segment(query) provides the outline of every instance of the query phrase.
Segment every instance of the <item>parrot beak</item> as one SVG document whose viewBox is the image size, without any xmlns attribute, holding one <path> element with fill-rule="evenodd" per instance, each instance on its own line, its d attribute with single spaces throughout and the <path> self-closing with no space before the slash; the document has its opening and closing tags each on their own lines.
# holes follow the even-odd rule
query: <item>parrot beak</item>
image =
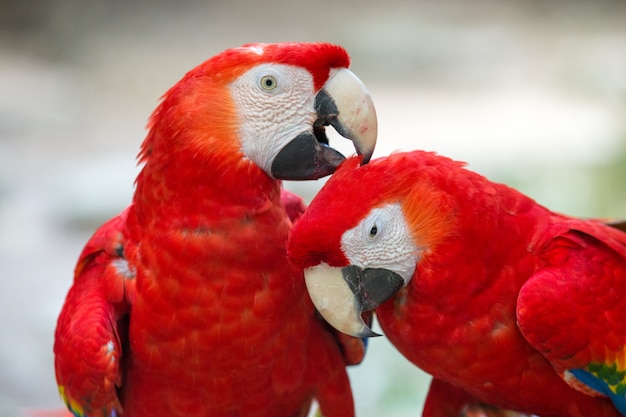
<svg viewBox="0 0 626 417">
<path fill-rule="evenodd" d="M 324 262 L 316 266 L 305 269 L 304 272 L 307 289 L 314 305 L 325 320 L 336 329 L 349 335 L 361 338 L 380 335 L 371 330 L 361 317 L 362 313 L 376 308 L 383 302 L 392 296 L 404 286 L 404 281 L 400 275 L 389 270 L 376 268 L 362 268 L 352 265 L 343 268 L 331 267 Z"/>
<path fill-rule="evenodd" d="M 345 159 L 341 153 L 328 146 L 329 142 L 324 127 L 330 125 L 341 135 L 352 141 L 358 155 L 362 155 L 362 164 L 368 163 L 375 149 L 377 134 L 377 117 L 371 96 L 365 86 L 350 70 L 344 68 L 334 71 L 322 89 L 317 93 L 314 104 L 317 116 L 311 131 L 303 132 L 281 149 L 272 163 L 271 170 L 273 178 L 288 180 L 309 180 L 322 178 L 333 173 L 341 162 Z"/>
</svg>

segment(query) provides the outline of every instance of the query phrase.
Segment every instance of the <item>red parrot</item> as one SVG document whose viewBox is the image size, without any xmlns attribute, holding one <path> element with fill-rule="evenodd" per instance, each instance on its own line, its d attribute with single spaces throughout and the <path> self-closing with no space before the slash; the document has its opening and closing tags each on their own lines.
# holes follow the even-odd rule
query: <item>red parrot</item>
<svg viewBox="0 0 626 417">
<path fill-rule="evenodd" d="M 351 335 L 368 336 L 374 333 L 361 321 L 360 312 L 374 310 L 386 337 L 404 356 L 434 377 L 424 416 L 447 416 L 446 384 L 453 395 L 465 394 L 467 402 L 481 402 L 543 417 L 614 417 L 626 414 L 626 264 L 626 233 L 599 221 L 578 219 L 553 212 L 517 191 L 465 169 L 463 164 L 425 151 L 393 154 L 359 167 L 358 156 L 343 163 L 311 203 L 290 234 L 288 252 L 293 264 L 304 269 L 307 288 L 317 309 L 335 328 Z"/>
<path fill-rule="evenodd" d="M 301 199 L 282 190 L 281 179 L 308 180 L 331 174 L 344 157 L 329 146 L 323 127 L 331 124 L 340 134 L 352 140 L 358 153 L 369 160 L 376 141 L 376 117 L 371 98 L 362 83 L 348 68 L 350 59 L 342 47 L 323 43 L 284 43 L 276 44 L 252 44 L 226 50 L 190 71 L 165 94 L 150 120 L 140 154 L 141 168 L 131 206 L 97 230 L 80 256 L 74 278 L 57 323 L 54 348 L 56 377 L 61 395 L 74 416 L 100 417 L 305 416 L 314 397 L 325 416 L 351 416 L 355 412 L 345 365 L 360 361 L 365 350 L 360 339 L 336 335 L 317 314 L 306 292 L 302 270 L 289 265 L 286 253 L 287 232 L 304 209 Z"/>
</svg>

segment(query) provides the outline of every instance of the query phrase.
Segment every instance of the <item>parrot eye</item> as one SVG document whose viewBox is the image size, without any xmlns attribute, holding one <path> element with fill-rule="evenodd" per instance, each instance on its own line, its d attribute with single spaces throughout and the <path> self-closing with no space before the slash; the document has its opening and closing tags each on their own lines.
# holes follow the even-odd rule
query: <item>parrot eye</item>
<svg viewBox="0 0 626 417">
<path fill-rule="evenodd" d="M 267 91 L 269 91 L 274 90 L 277 86 L 278 85 L 277 81 L 275 77 L 270 75 L 266 75 L 261 78 L 260 82 L 261 88 Z"/>
<path fill-rule="evenodd" d="M 380 216 L 376 215 L 375 217 L 365 224 L 363 230 L 367 239 L 372 242 L 376 241 L 381 238 L 383 230 Z"/>
</svg>

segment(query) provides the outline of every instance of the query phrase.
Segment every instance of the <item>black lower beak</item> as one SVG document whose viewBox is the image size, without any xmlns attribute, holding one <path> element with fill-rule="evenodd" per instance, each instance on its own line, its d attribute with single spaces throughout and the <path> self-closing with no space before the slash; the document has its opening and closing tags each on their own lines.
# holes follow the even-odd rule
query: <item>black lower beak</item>
<svg viewBox="0 0 626 417">
<path fill-rule="evenodd" d="M 363 311 L 369 311 L 374 309 L 392 296 L 403 287 L 404 281 L 400 275 L 390 270 L 379 268 L 361 268 L 357 266 L 352 265 L 342 268 L 342 274 L 353 293 L 360 303 Z"/>
<path fill-rule="evenodd" d="M 313 133 L 306 132 L 299 135 L 282 149 L 278 153 L 273 162 L 271 168 L 271 173 L 274 178 L 287 180 L 310 180 L 322 178 L 333 173 L 339 165 L 345 158 L 341 153 L 330 147 L 326 144 L 319 141 Z"/>
</svg>

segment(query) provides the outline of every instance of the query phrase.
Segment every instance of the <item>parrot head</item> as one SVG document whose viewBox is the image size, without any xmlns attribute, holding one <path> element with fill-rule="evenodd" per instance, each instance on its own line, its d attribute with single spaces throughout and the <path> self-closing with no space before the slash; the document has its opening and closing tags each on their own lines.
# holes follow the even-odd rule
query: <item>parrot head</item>
<svg viewBox="0 0 626 417">
<path fill-rule="evenodd" d="M 301 180 L 317 179 L 332 173 L 345 157 L 330 146 L 324 128 L 330 125 L 341 135 L 351 140 L 364 164 L 369 160 L 374 150 L 377 133 L 376 113 L 369 93 L 363 84 L 348 68 L 350 60 L 345 50 L 338 46 L 325 43 L 278 43 L 274 44 L 250 44 L 227 50 L 211 58 L 188 73 L 164 95 L 161 103 L 151 118 L 148 135 L 142 147 L 141 158 L 144 162 L 160 158 L 162 164 L 168 164 L 175 155 L 183 153 L 190 155 L 192 160 L 205 162 L 210 158 L 225 167 L 253 164 L 274 179 Z"/>
<path fill-rule="evenodd" d="M 374 160 L 366 165 L 359 165 L 358 156 L 345 161 L 316 196 L 292 230 L 289 238 L 288 251 L 291 262 L 304 270 L 306 285 L 312 300 L 321 315 L 337 330 L 358 337 L 377 336 L 360 317 L 362 312 L 373 310 L 417 278 L 417 266 L 445 239 L 452 234 L 454 206 L 451 199 L 430 180 L 426 172 L 437 167 L 415 162 L 412 154 L 397 153 L 388 157 Z"/>
</svg>

